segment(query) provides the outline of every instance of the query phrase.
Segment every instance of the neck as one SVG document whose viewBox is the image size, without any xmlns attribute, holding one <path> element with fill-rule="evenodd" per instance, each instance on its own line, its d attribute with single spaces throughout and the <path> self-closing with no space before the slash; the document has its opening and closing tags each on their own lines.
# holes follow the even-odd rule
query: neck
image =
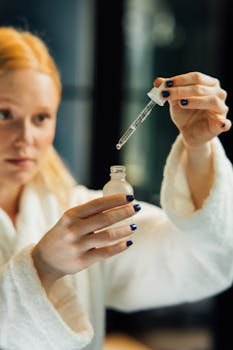
<svg viewBox="0 0 233 350">
<path fill-rule="evenodd" d="M 13 222 L 15 222 L 14 221 L 19 210 L 19 205 L 20 197 L 23 187 L 22 185 L 13 185 L 12 183 L 8 184 L 4 183 L 0 183 L 0 207 L 9 215 Z"/>
</svg>

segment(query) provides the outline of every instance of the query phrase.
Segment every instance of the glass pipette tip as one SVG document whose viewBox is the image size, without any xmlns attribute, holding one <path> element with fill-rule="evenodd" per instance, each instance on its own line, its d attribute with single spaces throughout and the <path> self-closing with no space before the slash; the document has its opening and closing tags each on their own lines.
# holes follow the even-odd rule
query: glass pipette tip
<svg viewBox="0 0 233 350">
<path fill-rule="evenodd" d="M 126 143 L 136 130 L 141 123 L 143 123 L 148 116 L 151 112 L 154 107 L 157 103 L 152 100 L 151 100 L 142 111 L 129 127 L 120 139 L 116 145 L 117 150 L 120 150 L 125 143 Z"/>
</svg>

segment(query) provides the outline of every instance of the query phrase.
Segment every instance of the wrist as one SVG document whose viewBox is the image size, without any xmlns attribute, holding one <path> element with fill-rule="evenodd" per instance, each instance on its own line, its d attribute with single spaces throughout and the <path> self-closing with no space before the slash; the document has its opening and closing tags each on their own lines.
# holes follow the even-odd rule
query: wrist
<svg viewBox="0 0 233 350">
<path fill-rule="evenodd" d="M 184 151 L 186 155 L 185 157 L 188 163 L 195 166 L 204 164 L 204 162 L 207 162 L 212 160 L 212 147 L 211 142 L 207 142 L 203 144 L 197 146 L 193 146 L 189 145 L 183 140 L 184 147 Z"/>
<path fill-rule="evenodd" d="M 198 209 L 202 207 L 204 200 L 208 197 L 214 182 L 214 173 L 213 156 L 212 145 L 210 141 L 197 147 L 191 147 L 184 144 L 184 150 L 182 160 L 187 178 L 190 190 L 191 195 L 195 208 Z"/>
<path fill-rule="evenodd" d="M 57 274 L 59 273 L 55 273 L 41 257 L 40 251 L 39 250 L 37 246 L 35 246 L 32 251 L 31 254 L 32 259 L 39 278 L 43 287 L 44 287 L 47 292 L 53 284 L 57 280 L 62 277 Z"/>
<path fill-rule="evenodd" d="M 188 153 L 189 152 L 190 154 L 194 154 L 196 153 L 205 151 L 203 152 L 207 153 L 205 152 L 210 152 L 211 148 L 211 141 L 208 141 L 198 145 L 192 145 L 186 142 L 186 141 L 182 134 L 181 136 L 183 137 L 181 138 L 184 146 Z"/>
</svg>

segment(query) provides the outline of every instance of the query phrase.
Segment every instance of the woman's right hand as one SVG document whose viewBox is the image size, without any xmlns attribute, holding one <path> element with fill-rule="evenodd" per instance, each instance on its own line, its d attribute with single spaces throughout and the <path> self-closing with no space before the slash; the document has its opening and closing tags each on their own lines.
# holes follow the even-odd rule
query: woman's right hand
<svg viewBox="0 0 233 350">
<path fill-rule="evenodd" d="M 42 283 L 47 290 L 53 282 L 67 274 L 74 274 L 86 268 L 92 264 L 104 258 L 110 257 L 127 249 L 127 237 L 132 234 L 132 228 L 128 225 L 117 227 L 109 227 L 109 226 L 134 215 L 140 208 L 140 204 L 129 203 L 125 194 L 118 194 L 103 197 L 96 199 L 79 206 L 74 207 L 66 211 L 61 218 L 56 224 L 38 243 L 32 250 L 32 257 Z"/>
</svg>

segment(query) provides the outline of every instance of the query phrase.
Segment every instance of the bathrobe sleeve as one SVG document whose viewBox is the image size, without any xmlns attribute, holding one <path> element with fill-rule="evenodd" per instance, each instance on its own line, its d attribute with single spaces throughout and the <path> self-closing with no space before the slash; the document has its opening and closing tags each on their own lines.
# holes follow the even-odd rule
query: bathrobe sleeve
<svg viewBox="0 0 233 350">
<path fill-rule="evenodd" d="M 217 138 L 213 140 L 215 181 L 212 189 L 202 208 L 195 211 L 190 194 L 184 171 L 180 161 L 183 150 L 183 145 L 180 137 L 178 137 L 167 160 L 162 187 L 161 198 L 163 210 L 142 202 L 142 210 L 133 218 L 138 227 L 133 236 L 134 244 L 126 251 L 105 261 L 104 266 L 106 289 L 106 302 L 107 306 L 123 310 L 136 310 L 194 301 L 211 296 L 231 286 L 233 275 L 233 176 L 232 166 L 226 157 L 223 148 Z"/>
<path fill-rule="evenodd" d="M 40 350 L 44 349 L 49 350 L 74 350 L 83 349 L 91 340 L 93 332 L 86 315 L 78 301 L 74 290 L 68 276 L 56 282 L 51 291 L 51 297 L 48 297 L 41 284 L 31 257 L 32 244 L 23 249 L 17 254 L 10 258 L 7 263 L 1 265 L 0 272 L 0 346 L 1 350 Z"/>
<path fill-rule="evenodd" d="M 38 231 L 43 236 L 42 226 L 37 226 L 44 220 L 44 230 L 47 225 L 45 218 L 41 213 L 41 209 L 44 209 L 46 214 L 49 214 L 49 218 L 55 223 L 60 214 L 57 211 L 56 199 L 49 196 L 45 198 L 46 205 L 40 203 L 38 191 L 36 186 L 36 189 L 27 189 L 23 207 L 20 216 L 22 213 L 20 230 L 17 234 L 11 221 L 4 211 L 0 209 L 0 350 L 68 350 L 75 350 L 82 349 L 92 340 L 93 330 L 88 319 L 88 315 L 83 309 L 76 291 L 73 285 L 73 280 L 70 276 L 66 276 L 55 283 L 51 289 L 49 295 L 47 295 L 40 281 L 31 256 L 31 251 L 36 241 L 41 239 L 34 234 Z M 18 235 L 20 235 L 22 240 L 19 247 Z M 35 235 L 34 239 L 31 238 Z"/>
</svg>

